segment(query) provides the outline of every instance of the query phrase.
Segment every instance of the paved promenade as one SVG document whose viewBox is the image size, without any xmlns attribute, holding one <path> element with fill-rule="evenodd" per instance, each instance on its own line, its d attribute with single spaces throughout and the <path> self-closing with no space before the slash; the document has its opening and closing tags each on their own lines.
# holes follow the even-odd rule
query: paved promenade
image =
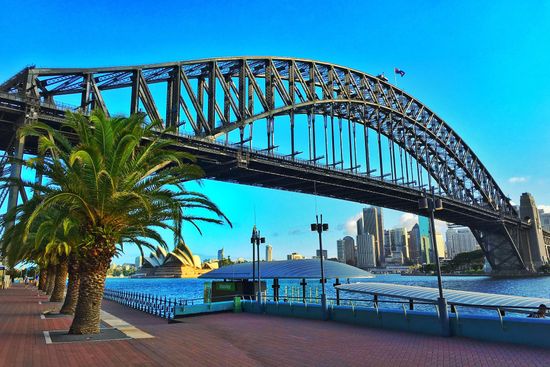
<svg viewBox="0 0 550 367">
<path fill-rule="evenodd" d="M 37 295 L 37 290 L 15 287 L 7 290 L 0 290 L 0 366 L 48 366 L 57 367 L 86 366 L 284 366 L 408 366 L 550 366 L 550 351 L 513 345 L 489 343 L 457 338 L 444 338 L 360 327 L 335 323 L 257 315 L 228 313 L 188 318 L 181 323 L 169 324 L 166 321 L 108 301 L 104 301 L 104 310 L 154 337 L 143 339 L 62 344 L 46 344 L 42 331 L 68 329 L 71 318 L 41 319 L 40 314 L 46 310 L 60 308 L 59 304 L 46 303 L 47 297 Z"/>
</svg>

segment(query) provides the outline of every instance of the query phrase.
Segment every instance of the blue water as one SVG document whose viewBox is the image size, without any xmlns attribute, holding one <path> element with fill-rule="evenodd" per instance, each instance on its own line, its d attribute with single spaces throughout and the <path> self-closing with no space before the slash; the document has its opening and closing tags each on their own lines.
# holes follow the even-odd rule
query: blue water
<svg viewBox="0 0 550 367">
<path fill-rule="evenodd" d="M 444 288 L 452 289 L 523 296 L 550 298 L 550 277 L 501 279 L 484 276 L 466 277 L 443 277 L 443 284 Z M 171 278 L 167 279 L 157 278 L 144 279 L 130 278 L 107 278 L 106 287 L 110 289 L 144 293 L 180 299 L 202 299 L 203 295 L 204 283 L 210 280 Z M 437 280 L 435 276 L 404 276 L 392 274 L 388 275 L 377 275 L 372 278 L 358 279 L 353 279 L 352 282 L 379 282 L 430 287 L 437 287 Z M 301 288 L 298 280 L 286 280 L 281 282 L 280 297 L 293 295 L 300 296 Z M 308 285 L 306 295 L 314 297 L 320 294 L 320 285 L 318 281 L 311 280 Z M 327 280 L 327 297 L 332 298 L 336 296 L 333 286 L 334 280 Z M 272 282 L 267 280 L 268 294 L 272 294 Z M 341 298 L 357 298 L 358 296 L 342 293 Z"/>
</svg>

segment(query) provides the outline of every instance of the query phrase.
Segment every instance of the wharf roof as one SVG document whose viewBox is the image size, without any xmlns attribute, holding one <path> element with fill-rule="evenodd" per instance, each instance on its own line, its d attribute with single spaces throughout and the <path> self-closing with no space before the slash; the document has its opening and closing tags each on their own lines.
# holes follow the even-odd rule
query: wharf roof
<svg viewBox="0 0 550 367">
<path fill-rule="evenodd" d="M 321 279 L 320 264 L 320 259 L 303 259 L 299 260 L 271 261 L 269 262 L 264 261 L 260 262 L 260 277 L 263 279 L 299 279 L 303 278 L 310 279 Z M 252 270 L 252 262 L 228 265 L 201 275 L 200 278 L 213 279 L 250 279 L 253 277 Z M 325 277 L 331 279 L 337 278 L 341 279 L 350 278 L 371 278 L 372 276 L 369 272 L 340 262 L 323 260 Z"/>
<path fill-rule="evenodd" d="M 449 304 L 468 306 L 473 306 L 493 308 L 497 307 L 506 308 L 536 308 L 543 303 L 550 308 L 550 299 L 546 298 L 539 298 L 476 292 L 456 290 L 444 289 L 444 296 Z M 439 292 L 437 288 L 414 286 L 370 282 L 368 283 L 356 283 L 339 285 L 336 288 L 342 291 L 375 295 L 430 302 L 436 302 L 439 296 Z"/>
</svg>

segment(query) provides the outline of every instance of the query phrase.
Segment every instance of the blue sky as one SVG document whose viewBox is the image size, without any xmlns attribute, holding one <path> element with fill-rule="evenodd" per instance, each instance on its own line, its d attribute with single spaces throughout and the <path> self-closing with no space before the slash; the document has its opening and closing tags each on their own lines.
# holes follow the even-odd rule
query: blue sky
<svg viewBox="0 0 550 367">
<path fill-rule="evenodd" d="M 1 1 L 0 31 L 3 36 L 0 51 L 0 82 L 30 63 L 43 67 L 81 67 L 140 64 L 221 56 L 256 55 L 288 56 L 315 59 L 344 65 L 372 74 L 385 73 L 390 76 L 395 66 L 407 71 L 406 77 L 398 79 L 398 85 L 429 106 L 451 125 L 475 151 L 507 194 L 517 203 L 522 192 L 533 192 L 539 205 L 550 206 L 550 50 L 550 3 L 546 1 L 466 1 L 456 2 L 432 1 L 399 1 L 385 2 L 363 1 L 283 1 L 256 3 L 249 1 L 102 1 L 88 2 L 72 1 L 70 6 L 64 1 Z M 208 181 L 204 181 L 202 189 L 224 210 L 234 223 L 234 228 L 205 226 L 203 237 L 191 228 L 185 228 L 185 236 L 192 249 L 203 256 L 214 256 L 218 248 L 223 247 L 232 258 L 250 256 L 249 239 L 255 211 L 257 224 L 272 245 L 275 258 L 283 258 L 288 252 L 297 251 L 309 256 L 314 254 L 317 243 L 315 234 L 307 231 L 317 209 L 332 226 L 324 238 L 331 257 L 336 255 L 336 240 L 348 232 L 347 226 L 361 209 L 360 204 L 291 193 Z M 386 227 L 390 228 L 411 220 L 410 216 L 386 210 Z M 128 249 L 126 255 L 116 262 L 132 260 L 139 252 Z"/>
</svg>

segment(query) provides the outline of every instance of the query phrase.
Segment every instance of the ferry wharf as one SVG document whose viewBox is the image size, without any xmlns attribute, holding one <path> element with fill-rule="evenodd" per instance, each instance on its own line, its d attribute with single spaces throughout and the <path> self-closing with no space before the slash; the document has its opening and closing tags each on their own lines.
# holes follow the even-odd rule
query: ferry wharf
<svg viewBox="0 0 550 367">
<path fill-rule="evenodd" d="M 122 340 L 73 342 L 48 344 L 44 331 L 67 330 L 71 321 L 71 317 L 43 318 L 44 311 L 59 309 L 60 304 L 50 303 L 32 287 L 15 286 L 0 292 L 0 366 L 64 366 L 279 366 L 502 366 L 550 366 L 550 350 L 503 343 L 486 342 L 458 337 L 448 338 L 397 331 L 370 328 L 340 323 L 248 313 L 223 313 L 185 318 L 180 323 L 168 323 L 162 319 L 104 299 L 102 309 L 114 318 L 148 336 Z"/>
</svg>

